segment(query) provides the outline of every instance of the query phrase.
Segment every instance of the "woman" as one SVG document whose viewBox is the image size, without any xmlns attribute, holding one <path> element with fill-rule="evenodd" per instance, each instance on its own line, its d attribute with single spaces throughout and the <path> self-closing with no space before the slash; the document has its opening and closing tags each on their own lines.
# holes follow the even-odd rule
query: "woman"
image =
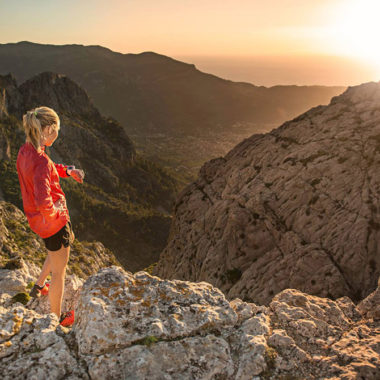
<svg viewBox="0 0 380 380">
<path fill-rule="evenodd" d="M 74 322 L 74 310 L 61 314 L 61 306 L 64 289 L 64 282 L 71 244 L 75 238 L 73 233 L 64 193 L 59 183 L 59 177 L 66 177 L 70 176 L 79 182 L 83 182 L 84 175 L 83 171 L 69 166 L 54 163 L 45 152 L 45 146 L 51 146 L 59 135 L 60 121 L 56 112 L 48 107 L 42 106 L 30 111 L 23 115 L 23 124 L 26 135 L 26 142 L 19 150 L 17 160 L 17 168 L 23 202 L 24 211 L 32 230 L 44 240 L 48 253 L 40 275 L 29 295 L 36 297 L 42 294 L 48 294 L 52 313 L 56 314 L 62 326 L 71 326 Z M 51 283 L 49 288 L 45 282 L 46 278 L 51 271 Z"/>
</svg>

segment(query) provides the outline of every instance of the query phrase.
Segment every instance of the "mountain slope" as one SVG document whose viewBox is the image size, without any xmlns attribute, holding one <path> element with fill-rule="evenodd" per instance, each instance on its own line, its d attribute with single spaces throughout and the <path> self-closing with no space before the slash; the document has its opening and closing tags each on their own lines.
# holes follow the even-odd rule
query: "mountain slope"
<svg viewBox="0 0 380 380">
<path fill-rule="evenodd" d="M 316 107 L 266 134 L 255 134 L 240 143 L 223 157 L 216 158 L 204 164 L 196 181 L 190 184 L 178 195 L 168 243 L 152 273 L 161 277 L 210 282 L 225 292 L 229 298 L 238 296 L 254 302 L 268 303 L 273 295 L 289 287 L 319 296 L 335 298 L 346 295 L 355 301 L 361 299 L 375 289 L 380 270 L 380 212 L 379 208 L 380 178 L 380 83 L 371 82 L 347 89 L 342 95 L 333 98 L 329 105 Z"/>
<path fill-rule="evenodd" d="M 55 162 L 74 165 L 85 170 L 85 183 L 81 185 L 70 179 L 62 179 L 61 183 L 67 195 L 69 209 L 77 237 L 84 240 L 99 240 L 114 251 L 123 265 L 131 270 L 143 268 L 155 261 L 166 242 L 171 219 L 170 214 L 176 191 L 176 180 L 160 167 L 137 154 L 133 144 L 121 126 L 115 119 L 103 117 L 89 99 L 87 93 L 67 76 L 50 72 L 43 72 L 18 86 L 13 75 L 0 76 L 0 147 L 0 171 L 3 179 L 0 184 L 4 198 L 22 208 L 15 162 L 18 150 L 25 139 L 21 122 L 22 115 L 29 109 L 43 105 L 51 107 L 58 113 L 61 121 L 60 136 L 48 152 Z"/>
<path fill-rule="evenodd" d="M 230 81 L 197 70 L 195 65 L 175 60 L 169 57 L 151 52 L 146 52 L 139 54 L 121 54 L 100 46 L 66 45 L 45 45 L 24 41 L 17 43 L 0 44 L 0 74 L 13 73 L 18 81 L 22 82 L 43 71 L 51 71 L 67 75 L 83 87 L 103 114 L 111 115 L 121 122 L 128 132 L 143 135 L 156 132 L 180 135 L 198 134 L 204 132 L 216 132 L 230 127 L 235 123 L 249 122 L 259 126 L 266 123 L 280 123 L 291 118 L 313 106 L 327 103 L 331 97 L 344 91 L 344 87 L 304 86 L 276 86 L 268 88 L 247 83 Z"/>
</svg>

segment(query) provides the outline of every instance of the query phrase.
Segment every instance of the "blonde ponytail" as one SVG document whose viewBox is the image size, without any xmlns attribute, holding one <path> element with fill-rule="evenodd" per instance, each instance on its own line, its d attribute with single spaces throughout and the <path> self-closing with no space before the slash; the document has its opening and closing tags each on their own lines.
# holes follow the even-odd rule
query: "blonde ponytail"
<svg viewBox="0 0 380 380">
<path fill-rule="evenodd" d="M 58 116 L 56 112 L 52 109 L 45 106 L 41 106 L 29 111 L 23 115 L 23 125 L 26 136 L 26 141 L 31 143 L 38 152 L 40 147 L 40 143 L 43 130 L 48 126 L 52 126 L 59 129 L 60 125 L 60 121 Z"/>
</svg>

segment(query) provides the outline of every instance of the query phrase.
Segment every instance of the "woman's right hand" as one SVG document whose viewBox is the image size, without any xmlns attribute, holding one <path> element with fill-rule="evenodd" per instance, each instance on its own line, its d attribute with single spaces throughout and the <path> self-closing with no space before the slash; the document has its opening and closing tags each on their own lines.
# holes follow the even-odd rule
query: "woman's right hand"
<svg viewBox="0 0 380 380">
<path fill-rule="evenodd" d="M 70 176 L 78 182 L 81 183 L 83 183 L 84 175 L 84 171 L 80 169 L 74 169 L 70 172 Z"/>
</svg>

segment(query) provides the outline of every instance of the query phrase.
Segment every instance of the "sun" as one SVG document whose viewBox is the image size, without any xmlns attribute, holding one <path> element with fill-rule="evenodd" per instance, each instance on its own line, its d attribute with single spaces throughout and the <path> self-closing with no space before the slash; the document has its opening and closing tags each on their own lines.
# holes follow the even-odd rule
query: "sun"
<svg viewBox="0 0 380 380">
<path fill-rule="evenodd" d="M 330 32 L 331 37 L 330 42 L 332 48 L 338 53 L 356 58 L 366 62 L 375 68 L 376 73 L 380 78 L 380 47 L 379 43 L 380 35 L 380 0 L 345 0 L 340 2 L 335 12 L 334 19 Z"/>
</svg>

